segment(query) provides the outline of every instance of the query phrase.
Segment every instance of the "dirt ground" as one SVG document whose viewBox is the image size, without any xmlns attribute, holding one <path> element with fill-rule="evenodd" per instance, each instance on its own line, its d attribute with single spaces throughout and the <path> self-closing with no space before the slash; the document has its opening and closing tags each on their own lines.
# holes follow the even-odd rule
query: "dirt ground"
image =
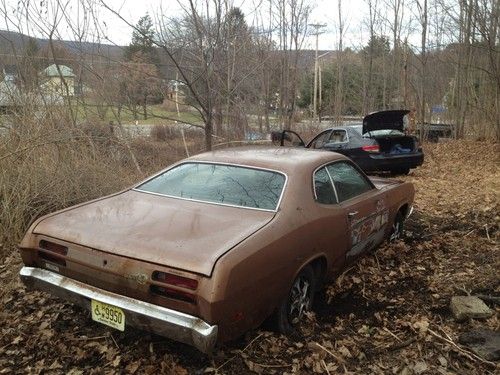
<svg viewBox="0 0 500 375">
<path fill-rule="evenodd" d="M 460 323 L 454 321 L 449 310 L 450 299 L 453 295 L 480 294 L 500 296 L 498 229 L 500 221 L 500 148 L 490 143 L 455 141 L 425 145 L 426 160 L 424 165 L 403 178 L 414 183 L 416 188 L 415 212 L 406 225 L 407 237 L 398 243 L 383 246 L 346 271 L 317 298 L 315 309 L 298 338 L 291 339 L 263 329 L 250 332 L 242 339 L 224 346 L 208 357 L 187 346 L 156 336 L 133 330 L 122 333 L 93 322 L 88 312 L 39 292 L 27 293 L 17 279 L 20 261 L 15 251 L 0 266 L 0 331 L 0 373 L 73 374 L 158 374 L 199 374 L 206 373 L 229 374 L 295 374 L 312 373 L 335 374 L 487 374 L 500 373 L 500 364 L 487 361 L 472 354 L 469 349 L 458 343 L 458 335 L 476 327 L 484 327 L 498 331 L 500 327 L 498 305 L 494 316 L 486 320 L 477 320 Z"/>
</svg>

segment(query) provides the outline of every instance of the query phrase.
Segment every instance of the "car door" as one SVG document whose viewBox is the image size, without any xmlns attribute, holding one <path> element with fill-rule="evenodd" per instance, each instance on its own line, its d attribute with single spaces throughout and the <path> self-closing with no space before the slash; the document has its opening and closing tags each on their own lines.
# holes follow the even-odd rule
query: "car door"
<svg viewBox="0 0 500 375">
<path fill-rule="evenodd" d="M 346 222 L 350 240 L 346 256 L 348 262 L 354 259 L 363 253 L 372 249 L 383 241 L 386 228 L 388 224 L 389 214 L 389 209 L 383 193 L 373 185 L 369 179 L 350 161 L 339 161 L 328 165 L 326 168 L 333 182 L 339 204 L 342 208 Z"/>
<path fill-rule="evenodd" d="M 350 148 L 349 139 L 349 135 L 345 129 L 339 129 L 335 128 L 331 130 L 327 140 L 322 147 L 327 150 L 337 152 L 344 154 L 348 154 Z"/>
<path fill-rule="evenodd" d="M 324 165 L 315 170 L 313 175 L 314 197 L 316 206 L 315 213 L 315 219 L 312 223 L 310 230 L 309 244 L 314 246 L 318 250 L 323 251 L 328 257 L 328 263 L 333 273 L 340 271 L 344 265 L 345 261 L 345 255 L 350 245 L 350 240 L 346 234 L 348 230 L 345 218 L 344 210 L 338 203 L 337 195 L 334 188 L 332 180 Z"/>
<path fill-rule="evenodd" d="M 279 143 L 280 146 L 304 147 L 305 147 L 305 143 L 298 133 L 291 130 L 283 130 L 281 133 L 277 132 L 272 133 L 272 139 L 273 143 Z"/>
<path fill-rule="evenodd" d="M 324 131 L 319 134 L 308 143 L 306 147 L 308 148 L 317 149 L 322 149 L 328 143 L 332 129 L 329 129 Z"/>
</svg>

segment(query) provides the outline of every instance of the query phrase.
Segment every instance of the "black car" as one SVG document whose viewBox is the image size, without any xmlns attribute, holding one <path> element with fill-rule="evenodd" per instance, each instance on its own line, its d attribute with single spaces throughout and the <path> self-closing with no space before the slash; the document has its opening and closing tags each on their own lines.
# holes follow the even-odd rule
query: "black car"
<svg viewBox="0 0 500 375">
<path fill-rule="evenodd" d="M 279 136 L 279 141 L 282 146 L 290 143 L 296 146 L 302 146 L 309 148 L 329 150 L 343 154 L 349 157 L 355 162 L 366 172 L 389 171 L 395 174 L 408 174 L 411 168 L 416 168 L 423 163 L 424 155 L 416 137 L 404 134 L 405 122 L 405 116 L 410 112 L 406 110 L 391 110 L 377 112 L 367 115 L 363 120 L 362 124 L 355 124 L 331 128 L 323 131 L 314 137 L 309 143 L 305 144 L 298 134 L 289 130 L 283 131 Z"/>
</svg>

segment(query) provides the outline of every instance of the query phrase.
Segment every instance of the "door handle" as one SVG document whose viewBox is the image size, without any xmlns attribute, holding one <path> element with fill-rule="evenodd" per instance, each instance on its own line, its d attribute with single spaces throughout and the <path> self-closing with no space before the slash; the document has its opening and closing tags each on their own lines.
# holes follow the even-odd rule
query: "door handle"
<svg viewBox="0 0 500 375">
<path fill-rule="evenodd" d="M 355 217 L 358 213 L 358 211 L 353 211 L 348 213 L 348 218 L 351 219 Z"/>
</svg>

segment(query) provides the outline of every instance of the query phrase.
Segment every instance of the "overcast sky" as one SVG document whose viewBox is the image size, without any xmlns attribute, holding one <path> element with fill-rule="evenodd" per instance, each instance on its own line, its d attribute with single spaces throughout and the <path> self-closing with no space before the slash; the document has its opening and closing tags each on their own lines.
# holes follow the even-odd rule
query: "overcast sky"
<svg viewBox="0 0 500 375">
<path fill-rule="evenodd" d="M 337 41 L 338 0 L 317 0 L 309 2 L 313 9 L 309 19 L 311 23 L 325 24 L 324 33 L 319 39 L 319 49 L 336 49 Z M 141 16 L 148 12 L 153 15 L 162 7 L 165 13 L 173 15 L 182 13 L 178 0 L 146 0 L 142 1 L 124 0 L 105 0 L 107 4 L 116 10 L 120 10 L 121 15 L 135 24 Z M 366 35 L 362 27 L 366 6 L 365 0 L 342 0 L 344 19 L 346 26 L 346 45 L 356 46 L 361 44 L 362 36 Z M 254 18 L 259 16 L 259 12 L 265 16 L 268 12 L 267 0 L 234 0 L 233 5 L 243 10 L 248 24 L 252 24 Z M 127 44 L 130 40 L 131 30 L 117 19 L 113 19 L 112 26 L 108 28 L 110 38 L 121 44 Z M 314 38 L 310 37 L 306 42 L 306 48 L 314 48 Z"/>
<path fill-rule="evenodd" d="M 54 10 L 39 1 L 23 2 L 30 4 L 31 9 L 30 14 L 38 15 L 28 20 L 25 16 L 20 18 L 19 0 L 0 0 L 2 16 L 0 20 L 0 28 L 23 32 L 35 36 L 42 36 L 34 25 L 51 19 L 50 13 Z M 116 11 L 131 24 L 136 24 L 140 17 L 148 13 L 153 16 L 161 10 L 163 14 L 174 17 L 182 14 L 182 5 L 187 1 L 177 0 L 103 0 L 108 6 Z M 344 46 L 359 48 L 367 43 L 368 36 L 366 22 L 368 11 L 368 7 L 365 0 L 342 0 L 343 15 L 345 27 Z M 309 2 L 313 8 L 310 17 L 310 23 L 318 23 L 325 24 L 324 33 L 319 38 L 319 49 L 337 49 L 338 39 L 338 0 L 317 0 Z M 99 20 L 100 27 L 104 32 L 106 37 L 112 44 L 125 45 L 130 42 L 132 30 L 125 22 L 115 15 L 102 7 L 93 16 Z M 268 0 L 233 0 L 233 6 L 241 8 L 245 15 L 248 24 L 252 25 L 257 17 L 266 17 L 268 13 Z M 85 23 L 81 4 L 81 0 L 66 0 L 67 5 L 64 9 L 67 18 L 75 25 L 80 21 L 81 25 Z M 57 27 L 57 34 L 64 39 L 74 39 L 75 32 L 69 26 L 63 19 Z M 308 49 L 314 48 L 314 37 L 310 36 L 306 40 L 303 48 Z M 54 4 L 56 0 L 48 0 L 45 4 Z M 410 11 L 406 9 L 406 17 L 411 17 Z M 198 0 L 198 4 L 204 4 L 206 0 Z M 387 30 L 384 34 L 389 35 L 391 31 Z"/>
</svg>

